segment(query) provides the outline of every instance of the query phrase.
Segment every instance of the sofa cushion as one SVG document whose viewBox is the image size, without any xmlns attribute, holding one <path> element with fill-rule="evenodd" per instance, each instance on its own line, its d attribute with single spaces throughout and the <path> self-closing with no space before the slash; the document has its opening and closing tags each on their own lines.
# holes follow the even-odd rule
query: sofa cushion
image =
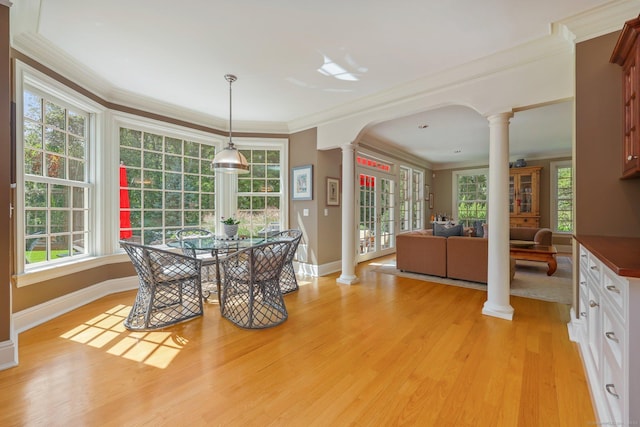
<svg viewBox="0 0 640 427">
<path fill-rule="evenodd" d="M 484 239 L 464 237 L 453 237 L 447 239 L 447 277 L 454 279 L 458 279 L 483 283 L 487 283 L 488 273 L 488 239 Z"/>
<path fill-rule="evenodd" d="M 448 237 L 453 236 L 464 236 L 464 228 L 463 224 L 459 224 L 454 226 L 450 226 L 448 227 L 444 224 L 433 223 L 433 235 L 436 236 Z"/>
<path fill-rule="evenodd" d="M 446 277 L 446 246 L 447 238 L 412 232 L 398 234 L 396 238 L 396 258 L 397 268 L 402 271 L 407 271 L 437 276 Z"/>
</svg>

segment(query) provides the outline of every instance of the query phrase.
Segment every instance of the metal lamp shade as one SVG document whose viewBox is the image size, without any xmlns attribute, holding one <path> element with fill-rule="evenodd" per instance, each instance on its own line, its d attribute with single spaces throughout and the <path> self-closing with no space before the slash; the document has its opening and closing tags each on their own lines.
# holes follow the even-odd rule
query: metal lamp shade
<svg viewBox="0 0 640 427">
<path fill-rule="evenodd" d="M 249 166 L 245 156 L 234 147 L 228 147 L 217 153 L 213 161 L 213 166 L 216 171 L 237 174 L 244 174 L 249 173 Z"/>
</svg>

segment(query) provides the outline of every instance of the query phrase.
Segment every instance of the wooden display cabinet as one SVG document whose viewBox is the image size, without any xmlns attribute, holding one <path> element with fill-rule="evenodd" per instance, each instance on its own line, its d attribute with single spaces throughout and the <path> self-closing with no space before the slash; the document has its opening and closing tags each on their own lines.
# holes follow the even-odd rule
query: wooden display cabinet
<svg viewBox="0 0 640 427">
<path fill-rule="evenodd" d="M 622 178 L 635 178 L 640 177 L 640 100 L 637 93 L 640 82 L 638 69 L 640 54 L 640 17 L 625 23 L 611 57 L 610 62 L 620 65 L 623 70 L 623 101 L 624 105 L 623 124 L 623 143 Z"/>
<path fill-rule="evenodd" d="M 542 167 L 531 167 L 511 168 L 509 180 L 509 201 L 510 227 L 524 227 L 539 228 L 540 220 L 539 204 L 540 192 L 540 173 Z"/>
</svg>

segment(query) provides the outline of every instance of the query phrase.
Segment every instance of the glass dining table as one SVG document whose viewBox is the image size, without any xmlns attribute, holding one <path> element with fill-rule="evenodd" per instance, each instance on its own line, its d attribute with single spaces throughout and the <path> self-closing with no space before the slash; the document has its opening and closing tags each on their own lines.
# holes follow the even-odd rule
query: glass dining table
<svg viewBox="0 0 640 427">
<path fill-rule="evenodd" d="M 195 252 L 195 254 L 200 253 L 210 252 L 213 258 L 215 266 L 215 279 L 218 292 L 220 291 L 221 278 L 219 266 L 220 258 L 230 253 L 274 240 L 267 237 L 243 237 L 229 238 L 218 236 L 189 236 L 181 240 L 177 239 L 165 242 L 170 247 L 179 248 L 183 249 L 187 247 Z"/>
</svg>

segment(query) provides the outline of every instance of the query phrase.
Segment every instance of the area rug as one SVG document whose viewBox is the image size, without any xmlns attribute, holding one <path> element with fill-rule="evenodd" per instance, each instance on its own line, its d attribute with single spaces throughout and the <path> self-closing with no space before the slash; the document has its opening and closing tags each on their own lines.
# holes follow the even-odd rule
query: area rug
<svg viewBox="0 0 640 427">
<path fill-rule="evenodd" d="M 552 276 L 546 276 L 547 267 L 545 263 L 517 260 L 515 275 L 511 283 L 510 290 L 511 295 L 565 304 L 572 304 L 572 264 L 571 257 L 565 256 L 557 256 L 558 268 Z M 373 271 L 419 280 L 475 289 L 487 291 L 486 285 L 478 283 L 408 272 L 402 272 L 396 268 L 395 259 L 378 267 Z"/>
</svg>

